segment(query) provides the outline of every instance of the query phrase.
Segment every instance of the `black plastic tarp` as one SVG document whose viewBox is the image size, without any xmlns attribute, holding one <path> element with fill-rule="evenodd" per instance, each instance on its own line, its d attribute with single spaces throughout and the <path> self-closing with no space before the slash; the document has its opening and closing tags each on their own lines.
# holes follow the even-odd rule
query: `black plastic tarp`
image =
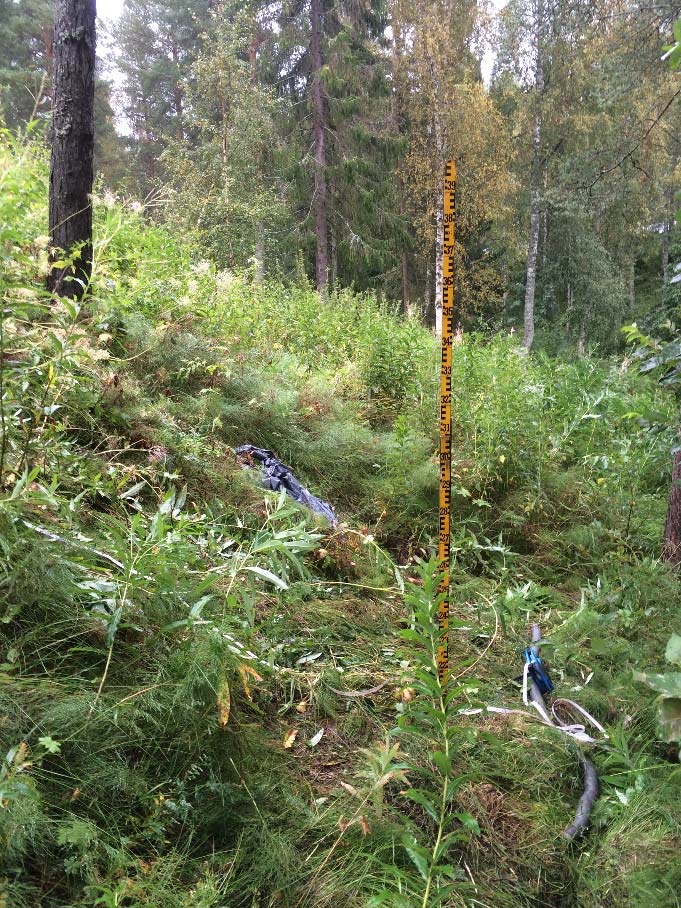
<svg viewBox="0 0 681 908">
<path fill-rule="evenodd" d="M 235 454 L 250 466 L 255 460 L 260 464 L 263 483 L 265 487 L 274 491 L 285 490 L 288 495 L 314 512 L 323 515 L 333 526 L 337 525 L 338 520 L 331 506 L 326 502 L 318 498 L 299 482 L 289 467 L 282 463 L 271 451 L 246 444 L 235 449 Z"/>
</svg>

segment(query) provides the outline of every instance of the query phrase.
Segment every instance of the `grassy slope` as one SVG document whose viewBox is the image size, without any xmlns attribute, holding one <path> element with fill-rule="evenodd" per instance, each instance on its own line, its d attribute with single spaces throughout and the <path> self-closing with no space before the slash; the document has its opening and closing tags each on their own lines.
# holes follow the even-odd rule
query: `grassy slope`
<svg viewBox="0 0 681 908">
<path fill-rule="evenodd" d="M 358 813 L 357 801 L 340 782 L 364 791 L 372 762 L 360 748 L 377 749 L 405 702 L 409 673 L 396 635 L 405 613 L 400 583 L 432 549 L 436 495 L 435 433 L 437 350 L 417 324 L 400 324 L 369 301 L 342 294 L 323 311 L 308 288 L 263 287 L 191 263 L 188 249 L 118 206 L 99 206 L 98 270 L 88 311 L 79 314 L 40 297 L 45 180 L 34 149 L 3 151 L 3 286 L 10 313 L 3 324 L 7 435 L 0 514 L 3 622 L 0 628 L 0 734 L 5 758 L 0 775 L 1 898 L 6 906 L 288 906 L 359 905 L 409 872 L 399 836 L 410 824 L 427 832 L 428 819 L 390 783 Z M 587 839 L 571 846 L 560 837 L 580 794 L 577 756 L 560 737 L 522 718 L 454 716 L 462 731 L 456 765 L 472 775 L 452 808 L 475 816 L 481 830 L 456 852 L 458 873 L 475 888 L 451 897 L 451 903 L 499 906 L 675 906 L 680 885 L 681 806 L 676 765 L 655 738 L 652 698 L 631 681 L 631 669 L 661 665 L 661 647 L 679 623 L 677 583 L 657 561 L 670 437 L 648 427 L 672 422 L 671 404 L 655 389 L 609 363 L 526 361 L 507 338 L 488 343 L 471 340 L 457 350 L 457 450 L 453 665 L 471 684 L 456 706 L 519 706 L 520 655 L 533 619 L 550 638 L 553 679 L 609 726 L 612 746 L 594 755 L 605 786 Z M 337 507 L 345 523 L 330 533 L 294 507 L 265 498 L 234 460 L 231 446 L 246 441 L 271 447 Z M 371 697 L 345 699 L 332 690 L 373 687 L 387 685 Z M 254 567 L 280 578 L 278 587 Z M 59 535 L 49 542 L 35 527 Z"/>
</svg>

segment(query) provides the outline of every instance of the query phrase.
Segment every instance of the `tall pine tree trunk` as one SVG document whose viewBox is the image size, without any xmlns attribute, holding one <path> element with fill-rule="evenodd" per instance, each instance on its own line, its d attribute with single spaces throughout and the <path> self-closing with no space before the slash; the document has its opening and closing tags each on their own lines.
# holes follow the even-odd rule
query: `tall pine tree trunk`
<svg viewBox="0 0 681 908">
<path fill-rule="evenodd" d="M 544 0 L 536 0 L 536 59 L 535 64 L 533 146 L 530 188 L 530 226 L 528 246 L 524 311 L 524 329 L 523 346 L 528 353 L 533 344 L 535 323 L 534 313 L 537 267 L 537 259 L 540 225 L 541 152 L 542 120 L 542 98 L 544 77 L 543 64 Z"/>
<path fill-rule="evenodd" d="M 664 529 L 663 550 L 663 557 L 669 563 L 677 567 L 681 562 L 681 449 L 675 451 L 673 457 L 672 480 L 668 500 L 668 507 Z"/>
<path fill-rule="evenodd" d="M 322 37 L 322 0 L 311 0 L 310 10 L 311 26 L 311 37 L 310 50 L 312 74 L 313 139 L 314 143 L 314 196 L 313 205 L 316 240 L 316 279 L 318 291 L 325 295 L 328 289 L 328 226 L 326 168 L 326 113 L 321 79 L 322 59 L 321 41 Z"/>
<path fill-rule="evenodd" d="M 48 277 L 48 288 L 61 294 L 81 298 L 90 279 L 92 263 L 92 211 L 91 196 L 93 181 L 96 0 L 56 0 L 55 7 L 52 145 L 49 200 L 49 229 L 52 246 L 69 254 L 74 253 L 78 256 L 73 267 L 53 268 Z M 53 260 L 61 256 L 57 252 Z M 75 278 L 67 282 L 66 277 Z"/>
</svg>

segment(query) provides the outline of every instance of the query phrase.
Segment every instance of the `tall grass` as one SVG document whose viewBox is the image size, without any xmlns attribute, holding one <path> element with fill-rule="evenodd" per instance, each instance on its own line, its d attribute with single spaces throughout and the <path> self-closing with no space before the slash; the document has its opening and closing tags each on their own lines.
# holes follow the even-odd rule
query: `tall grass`
<svg viewBox="0 0 681 908">
<path fill-rule="evenodd" d="M 466 337 L 455 351 L 453 653 L 464 681 L 440 691 L 422 643 L 432 640 L 433 575 L 418 577 L 414 561 L 431 556 L 436 544 L 438 349 L 428 330 L 372 296 L 338 292 L 323 306 L 308 285 L 254 284 L 250 275 L 220 273 L 162 225 L 148 223 L 141 210 L 103 195 L 96 203 L 94 292 L 81 309 L 44 295 L 47 161 L 39 145 L 2 134 L 0 220 L 3 374 L 0 521 L 0 904 L 46 908 L 366 905 L 372 897 L 399 905 L 460 904 L 469 897 L 492 906 L 674 904 L 679 834 L 673 772 L 655 735 L 652 704 L 631 681 L 631 669 L 654 667 L 675 620 L 676 582 L 657 561 L 674 407 L 660 389 L 606 360 L 563 361 L 520 356 L 514 337 Z M 592 840 L 573 854 L 555 840 L 579 794 L 571 753 L 539 729 L 458 715 L 463 702 L 517 705 L 512 683 L 530 618 L 553 630 L 558 681 L 621 732 L 608 752 L 595 756 L 605 783 Z M 234 458 L 233 447 L 246 441 L 272 449 L 341 513 L 341 527 L 324 527 L 295 505 L 265 494 Z M 417 617 L 416 656 L 399 652 L 397 628 Z M 397 718 L 404 731 L 400 752 L 383 742 Z"/>
</svg>

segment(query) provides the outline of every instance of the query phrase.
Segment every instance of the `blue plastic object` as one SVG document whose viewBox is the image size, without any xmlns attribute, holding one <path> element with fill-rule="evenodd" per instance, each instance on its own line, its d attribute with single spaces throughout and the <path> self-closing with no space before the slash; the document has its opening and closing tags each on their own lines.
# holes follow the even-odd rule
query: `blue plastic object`
<svg viewBox="0 0 681 908">
<path fill-rule="evenodd" d="M 529 665 L 529 674 L 543 696 L 552 691 L 554 686 L 545 668 L 542 660 L 530 646 L 523 653 L 523 661 Z"/>
</svg>

